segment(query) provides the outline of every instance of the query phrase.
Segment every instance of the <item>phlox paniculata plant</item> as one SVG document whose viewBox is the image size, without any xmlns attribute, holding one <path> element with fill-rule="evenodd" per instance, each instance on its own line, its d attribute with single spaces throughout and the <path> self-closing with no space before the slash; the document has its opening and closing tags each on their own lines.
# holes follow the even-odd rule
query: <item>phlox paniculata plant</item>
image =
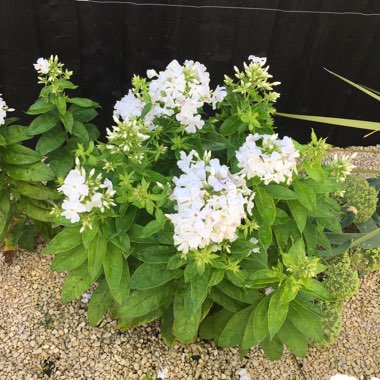
<svg viewBox="0 0 380 380">
<path fill-rule="evenodd" d="M 68 302 L 80 296 L 95 282 L 97 286 L 88 305 L 88 317 L 91 324 L 96 326 L 107 309 L 123 329 L 160 319 L 162 339 L 169 345 L 193 342 L 198 336 L 214 340 L 222 347 L 238 345 L 242 353 L 259 344 L 271 359 L 280 357 L 285 345 L 297 356 L 306 355 L 308 343 L 322 339 L 323 331 L 317 300 L 330 300 L 330 295 L 320 280 L 327 267 L 321 258 L 336 254 L 337 246 L 330 243 L 327 232 L 342 234 L 340 222 L 341 209 L 334 194 L 340 191 L 345 177 L 353 167 L 347 162 L 323 164 L 329 146 L 313 134 L 309 144 L 303 145 L 286 136 L 281 138 L 275 133 L 273 124 L 274 104 L 279 95 L 273 88 L 280 83 L 272 82 L 266 60 L 252 56 L 242 69 L 235 68 L 235 77 L 226 76 L 223 84 L 210 89 L 210 76 L 203 64 L 192 61 L 173 61 L 162 71 L 148 70 L 146 78 L 134 76 L 131 91 L 114 105 L 114 125 L 107 129 L 107 142 L 77 147 L 77 164 L 61 182 L 58 190 L 65 196 L 62 205 L 55 210 L 65 228 L 51 242 L 44 252 L 55 254 L 52 269 L 69 272 L 62 291 L 63 302 Z M 46 63 L 41 61 L 37 69 L 44 73 Z"/>
</svg>

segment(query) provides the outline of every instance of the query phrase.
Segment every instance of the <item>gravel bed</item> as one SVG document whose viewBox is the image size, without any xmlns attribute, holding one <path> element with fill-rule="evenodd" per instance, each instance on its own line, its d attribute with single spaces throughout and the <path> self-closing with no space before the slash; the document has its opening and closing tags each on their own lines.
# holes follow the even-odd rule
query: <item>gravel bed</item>
<svg viewBox="0 0 380 380">
<path fill-rule="evenodd" d="M 359 294 L 346 304 L 344 315 L 344 327 L 339 341 L 332 348 L 324 350 L 311 348 L 308 357 L 298 360 L 299 367 L 290 354 L 286 353 L 280 361 L 270 362 L 258 348 L 253 350 L 241 361 L 237 349 L 219 349 L 211 343 L 201 341 L 186 347 L 178 345 L 172 349 L 167 348 L 160 339 L 158 325 L 154 324 L 124 332 L 115 331 L 116 323 L 107 318 L 96 328 L 88 326 L 86 320 L 86 303 L 80 300 L 62 306 L 60 299 L 60 291 L 64 276 L 49 269 L 51 258 L 25 252 L 20 252 L 11 266 L 3 264 L 0 273 L 0 380 L 43 379 L 138 379 L 149 373 L 154 380 L 160 367 L 169 369 L 168 379 L 239 379 L 237 372 L 244 366 L 253 379 L 328 379 L 337 372 L 355 375 L 361 380 L 371 376 L 380 376 L 380 272 L 369 274 L 362 282 Z"/>
<path fill-rule="evenodd" d="M 210 342 L 201 341 L 185 347 L 178 345 L 171 349 L 167 348 L 160 339 L 158 324 L 154 323 L 125 332 L 116 331 L 116 322 L 106 318 L 96 329 L 87 325 L 86 318 L 87 303 L 82 299 L 63 305 L 60 300 L 60 293 L 65 274 L 50 271 L 51 257 L 38 255 L 39 247 L 36 253 L 19 252 L 11 266 L 0 260 L 0 380 L 59 379 L 72 380 L 81 379 L 108 380 L 141 379 L 145 374 L 156 380 L 159 368 L 168 368 L 168 379 L 179 380 L 203 379 L 208 380 L 239 379 L 238 371 L 244 367 L 253 380 L 289 379 L 324 380 L 338 373 L 352 375 L 362 380 L 375 376 L 380 377 L 380 272 L 371 273 L 362 280 L 359 293 L 344 307 L 344 325 L 339 341 L 330 349 L 319 349 L 311 348 L 307 357 L 295 360 L 288 352 L 277 362 L 268 361 L 260 349 L 254 349 L 241 361 L 237 349 L 220 349 Z M 380 170 L 380 154 L 359 154 L 354 161 L 358 168 Z M 368 149 L 380 150 L 380 145 Z"/>
</svg>

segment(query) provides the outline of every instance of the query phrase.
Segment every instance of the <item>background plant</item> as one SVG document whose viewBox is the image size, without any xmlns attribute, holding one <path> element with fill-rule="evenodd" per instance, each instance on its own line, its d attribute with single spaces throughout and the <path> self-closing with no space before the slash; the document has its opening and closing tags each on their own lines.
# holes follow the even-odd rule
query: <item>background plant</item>
<svg viewBox="0 0 380 380">
<path fill-rule="evenodd" d="M 0 194 L 0 240 L 8 262 L 9 262 L 20 241 L 20 248 L 34 250 L 34 236 L 36 231 L 42 232 L 48 238 L 50 231 L 49 223 L 53 222 L 50 214 L 51 202 L 59 197 L 56 190 L 46 187 L 45 183 L 54 179 L 55 175 L 49 166 L 44 163 L 44 158 L 41 153 L 25 146 L 20 143 L 30 138 L 27 127 L 16 124 L 17 118 L 6 119 L 6 112 L 11 111 L 0 96 Z"/>
</svg>

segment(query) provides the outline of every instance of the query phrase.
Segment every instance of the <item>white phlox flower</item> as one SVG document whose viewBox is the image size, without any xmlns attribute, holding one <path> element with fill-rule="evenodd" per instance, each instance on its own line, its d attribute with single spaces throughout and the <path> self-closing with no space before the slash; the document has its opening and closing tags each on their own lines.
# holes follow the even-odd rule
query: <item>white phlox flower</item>
<svg viewBox="0 0 380 380">
<path fill-rule="evenodd" d="M 157 377 L 158 379 L 163 380 L 167 378 L 168 374 L 168 368 L 161 368 L 157 373 Z"/>
<path fill-rule="evenodd" d="M 251 380 L 251 378 L 249 374 L 245 368 L 241 368 L 237 373 L 239 376 L 239 380 Z"/>
<path fill-rule="evenodd" d="M 65 179 L 63 184 L 58 190 L 62 192 L 66 195 L 69 200 L 75 201 L 79 200 L 83 196 L 87 196 L 89 192 L 88 186 L 85 182 L 86 180 L 83 172 L 77 168 L 70 171 Z"/>
<path fill-rule="evenodd" d="M 145 103 L 135 96 L 131 89 L 128 94 L 124 96 L 121 100 L 117 101 L 114 107 L 114 114 L 117 118 L 121 118 L 125 121 L 129 119 L 131 116 L 136 117 L 140 117 L 145 105 Z"/>
<path fill-rule="evenodd" d="M 34 65 L 35 70 L 40 74 L 48 74 L 49 72 L 50 65 L 48 60 L 40 57 Z"/>
<path fill-rule="evenodd" d="M 262 66 L 266 64 L 267 60 L 267 58 L 265 57 L 259 57 L 254 55 L 250 55 L 248 58 L 252 63 L 254 63 L 258 64 Z"/>
<path fill-rule="evenodd" d="M 236 157 L 238 161 L 238 167 L 242 169 L 242 173 L 249 179 L 254 177 L 258 177 L 266 184 L 272 182 L 281 183 L 285 182 L 290 185 L 293 173 L 297 173 L 296 167 L 299 154 L 290 138 L 286 137 L 279 139 L 277 134 L 267 135 L 252 134 L 247 137 L 245 142 L 236 153 Z M 261 140 L 261 145 L 257 144 Z"/>
<path fill-rule="evenodd" d="M 0 96 L 0 126 L 4 124 L 7 112 L 11 112 L 15 110 L 13 109 L 8 107 L 6 103 L 1 96 L 1 93 Z"/>
<path fill-rule="evenodd" d="M 86 212 L 87 210 L 86 206 L 82 204 L 79 200 L 72 200 L 68 199 L 63 201 L 62 206 L 63 212 L 60 214 L 63 216 L 67 219 L 71 221 L 71 223 L 76 223 L 80 221 L 80 218 L 79 213 Z"/>
<path fill-rule="evenodd" d="M 220 164 L 219 159 L 211 159 L 207 152 L 202 160 L 194 150 L 187 155 L 184 151 L 179 154 L 181 158 L 177 164 L 184 174 L 179 177 L 174 177 L 175 187 L 170 197 L 175 203 L 176 213 L 167 215 L 174 226 L 174 243 L 179 251 L 187 253 L 191 250 L 201 249 L 211 245 L 217 250 L 221 248 L 220 243 L 227 241 L 233 242 L 237 237 L 236 231 L 246 217 L 253 205 L 252 201 L 254 194 L 246 185 L 244 178 L 237 174 L 231 174 L 228 167 Z"/>
<path fill-rule="evenodd" d="M 63 185 L 58 188 L 58 191 L 63 193 L 66 197 L 63 202 L 61 207 L 62 209 L 61 215 L 73 223 L 81 221 L 81 214 L 90 212 L 97 208 L 102 212 L 114 205 L 113 198 L 115 191 L 112 183 L 109 179 L 105 179 L 102 183 L 102 176 L 100 174 L 95 177 L 95 170 L 91 170 L 89 174 L 81 167 L 78 159 L 76 159 L 76 168 L 70 171 L 64 181 Z M 87 227 L 92 228 L 90 217 L 82 221 L 81 233 Z"/>
</svg>

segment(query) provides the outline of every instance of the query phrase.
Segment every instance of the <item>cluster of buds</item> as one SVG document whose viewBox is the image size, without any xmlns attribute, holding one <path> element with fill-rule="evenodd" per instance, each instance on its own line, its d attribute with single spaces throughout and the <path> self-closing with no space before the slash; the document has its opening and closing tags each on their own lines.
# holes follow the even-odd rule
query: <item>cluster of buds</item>
<svg viewBox="0 0 380 380">
<path fill-rule="evenodd" d="M 49 59 L 39 58 L 34 65 L 35 70 L 38 72 L 39 76 L 38 78 L 40 83 L 47 85 L 49 84 L 53 84 L 56 79 L 60 79 L 69 80 L 73 73 L 72 71 L 66 70 L 63 69 L 64 64 L 60 62 L 57 55 L 55 56 L 52 55 Z"/>
</svg>

